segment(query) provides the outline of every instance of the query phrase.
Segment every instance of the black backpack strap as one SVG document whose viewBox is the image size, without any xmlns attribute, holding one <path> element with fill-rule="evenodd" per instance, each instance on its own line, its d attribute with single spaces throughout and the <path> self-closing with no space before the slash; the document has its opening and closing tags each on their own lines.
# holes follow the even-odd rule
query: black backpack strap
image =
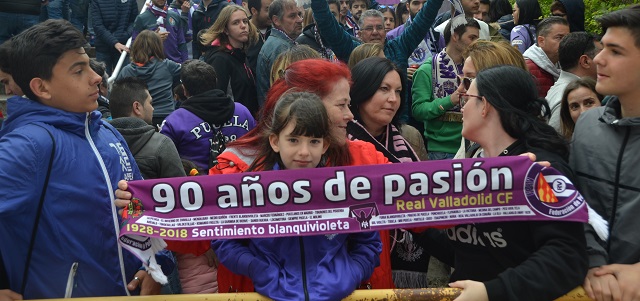
<svg viewBox="0 0 640 301">
<path fill-rule="evenodd" d="M 35 242 L 38 227 L 42 210 L 47 188 L 50 176 L 55 153 L 56 144 L 53 136 L 50 131 L 41 125 L 33 124 L 44 129 L 49 135 L 51 139 L 52 143 L 52 149 L 45 179 L 43 186 L 42 191 L 36 213 L 36 217 L 35 219 L 28 251 L 24 269 L 23 278 L 20 291 L 20 294 L 24 295 L 25 290 L 28 277 L 28 272 Z"/>
<path fill-rule="evenodd" d="M 218 163 L 217 157 L 226 149 L 226 137 L 222 134 L 222 130 L 223 124 L 215 125 L 210 123 L 210 126 L 213 132 L 213 135 L 210 148 L 209 164 L 208 169 L 211 169 L 212 167 L 217 165 Z M 207 171 L 205 174 L 207 174 L 208 170 Z"/>
</svg>

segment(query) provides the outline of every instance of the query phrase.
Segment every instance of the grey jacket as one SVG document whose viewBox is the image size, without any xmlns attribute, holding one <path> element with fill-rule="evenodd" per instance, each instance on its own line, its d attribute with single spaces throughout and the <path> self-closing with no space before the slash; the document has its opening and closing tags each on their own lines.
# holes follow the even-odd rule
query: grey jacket
<svg viewBox="0 0 640 301">
<path fill-rule="evenodd" d="M 181 160 L 173 141 L 166 136 L 156 132 L 154 127 L 148 124 L 141 119 L 133 117 L 124 117 L 111 120 L 110 122 L 122 135 L 126 141 L 131 151 L 144 179 L 150 179 L 186 176 Z"/>
<path fill-rule="evenodd" d="M 580 115 L 575 129 L 571 149 L 570 164 L 575 173 L 578 187 L 590 206 L 609 222 L 610 236 L 608 241 L 599 240 L 591 227 L 586 224 L 587 247 L 590 268 L 613 263 L 628 264 L 638 263 L 640 259 L 640 219 L 636 218 L 640 210 L 640 177 L 637 169 L 640 164 L 640 118 L 620 118 L 620 103 L 617 97 L 613 97 L 606 106 L 590 110 Z"/>
</svg>

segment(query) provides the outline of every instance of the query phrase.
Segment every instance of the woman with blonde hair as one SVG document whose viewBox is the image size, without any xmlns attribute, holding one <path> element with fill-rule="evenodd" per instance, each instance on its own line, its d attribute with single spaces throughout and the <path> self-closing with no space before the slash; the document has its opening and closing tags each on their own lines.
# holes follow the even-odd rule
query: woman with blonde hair
<svg viewBox="0 0 640 301">
<path fill-rule="evenodd" d="M 497 42 L 482 40 L 478 40 L 468 46 L 463 55 L 465 58 L 463 69 L 463 76 L 459 77 L 459 86 L 458 90 L 466 93 L 472 80 L 475 79 L 477 73 L 483 70 L 500 65 L 511 65 L 526 70 L 527 68 L 524 58 L 520 52 L 506 42 Z M 481 150 L 478 144 L 474 143 L 462 138 L 461 146 L 455 156 L 456 159 L 477 157 Z"/>
<path fill-rule="evenodd" d="M 235 101 L 247 107 L 255 117 L 259 108 L 257 98 L 255 77 L 248 65 L 246 53 L 250 46 L 256 43 L 258 38 L 257 28 L 249 20 L 248 13 L 243 7 L 236 5 L 227 5 L 220 13 L 214 24 L 201 36 L 201 42 L 206 48 L 203 60 L 215 68 L 217 79 L 216 88 L 227 92 Z"/>
<path fill-rule="evenodd" d="M 495 42 L 483 40 L 478 40 L 469 45 L 463 55 L 466 59 L 464 65 L 469 70 L 473 69 L 475 78 L 475 73 L 493 66 L 500 65 L 512 65 L 527 70 L 526 64 L 522 55 L 517 49 L 511 46 L 506 42 Z"/>
<path fill-rule="evenodd" d="M 279 79 L 284 77 L 284 73 L 287 68 L 293 63 L 299 61 L 307 59 L 320 59 L 321 57 L 319 53 L 309 46 L 299 44 L 292 47 L 278 56 L 274 62 L 271 70 L 270 79 L 270 84 L 271 86 Z"/>
<path fill-rule="evenodd" d="M 174 111 L 173 88 L 179 84 L 181 65 L 170 60 L 166 59 L 161 39 L 157 33 L 149 30 L 143 30 L 136 38 L 132 45 L 130 55 L 131 63 L 123 68 L 115 80 L 128 77 L 136 77 L 142 79 L 147 84 L 149 92 L 153 100 L 152 105 L 154 109 L 152 122 L 155 126 L 159 127 L 167 116 Z"/>
<path fill-rule="evenodd" d="M 385 58 L 384 52 L 383 45 L 376 43 L 365 43 L 356 47 L 351 54 L 349 58 L 348 65 L 351 70 L 359 62 L 367 58 L 372 57 L 379 56 L 377 57 Z"/>
</svg>

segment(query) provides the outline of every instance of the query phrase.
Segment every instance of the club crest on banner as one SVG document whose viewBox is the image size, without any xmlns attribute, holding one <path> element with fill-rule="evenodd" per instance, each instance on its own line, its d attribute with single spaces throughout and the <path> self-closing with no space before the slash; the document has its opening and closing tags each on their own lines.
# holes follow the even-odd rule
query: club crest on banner
<svg viewBox="0 0 640 301">
<path fill-rule="evenodd" d="M 551 169 L 544 169 L 541 171 L 535 171 L 530 169 L 525 178 L 524 189 L 526 199 L 534 210 L 543 215 L 552 218 L 562 218 L 570 215 L 582 208 L 585 204 L 585 200 L 578 192 L 574 185 L 564 176 Z"/>
</svg>

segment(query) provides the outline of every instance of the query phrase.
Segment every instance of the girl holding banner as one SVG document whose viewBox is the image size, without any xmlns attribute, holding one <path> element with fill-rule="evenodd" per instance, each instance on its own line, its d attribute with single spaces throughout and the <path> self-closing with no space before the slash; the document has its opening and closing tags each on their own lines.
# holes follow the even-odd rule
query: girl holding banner
<svg viewBox="0 0 640 301">
<path fill-rule="evenodd" d="M 339 300 L 351 294 L 362 282 L 370 277 L 375 267 L 379 265 L 379 256 L 382 246 L 378 232 L 359 232 L 361 233 L 319 235 L 311 236 L 249 239 L 247 244 L 244 240 L 216 240 L 212 242 L 212 247 L 223 264 L 233 272 L 250 277 L 257 292 L 275 300 Z M 272 125 L 265 130 L 262 136 L 262 148 L 258 150 L 257 159 L 249 166 L 249 171 L 313 168 L 332 164 L 325 159 L 333 149 L 328 146 L 334 142 L 326 110 L 318 96 L 310 93 L 293 92 L 283 95 L 276 105 L 272 120 Z M 344 144 L 338 147 L 346 148 Z"/>
<path fill-rule="evenodd" d="M 455 300 L 554 300 L 581 284 L 587 272 L 586 245 L 582 223 L 558 221 L 541 222 L 526 221 L 458 225 L 447 230 L 447 235 L 454 248 L 455 261 L 451 287 L 461 288 L 464 292 Z M 538 98 L 536 85 L 528 72 L 519 67 L 502 65 L 480 71 L 466 93 L 460 96 L 463 114 L 463 137 L 481 144 L 483 157 L 512 156 L 531 151 L 541 160 L 548 160 L 552 166 L 570 179 L 573 175 L 566 162 L 568 155 L 568 145 L 558 133 L 540 118 L 540 111 L 550 112 L 544 99 Z"/>
<path fill-rule="evenodd" d="M 327 157 L 333 166 L 342 166 L 380 164 L 388 163 L 388 160 L 369 143 L 361 141 L 347 141 L 347 124 L 354 119 L 349 107 L 351 101 L 349 96 L 351 76 L 349 69 L 343 63 L 335 63 L 319 59 L 310 59 L 293 63 L 286 70 L 283 77 L 274 83 L 269 92 L 259 118 L 257 127 L 236 141 L 227 145 L 227 149 L 218 158 L 220 164 L 210 169 L 210 174 L 227 174 L 245 172 L 257 157 L 257 153 L 262 144 L 261 137 L 262 132 L 270 126 L 275 106 L 282 95 L 291 90 L 310 92 L 319 96 L 327 112 L 331 127 L 330 131 L 335 142 L 335 151 L 329 152 Z M 383 248 L 380 258 L 380 263 L 369 280 L 363 285 L 370 288 L 381 289 L 394 288 L 390 259 L 390 236 L 387 230 L 380 231 Z M 253 286 L 246 277 L 239 277 L 229 272 L 223 264 L 218 267 L 218 283 L 222 293 L 231 292 L 254 292 Z"/>
</svg>

